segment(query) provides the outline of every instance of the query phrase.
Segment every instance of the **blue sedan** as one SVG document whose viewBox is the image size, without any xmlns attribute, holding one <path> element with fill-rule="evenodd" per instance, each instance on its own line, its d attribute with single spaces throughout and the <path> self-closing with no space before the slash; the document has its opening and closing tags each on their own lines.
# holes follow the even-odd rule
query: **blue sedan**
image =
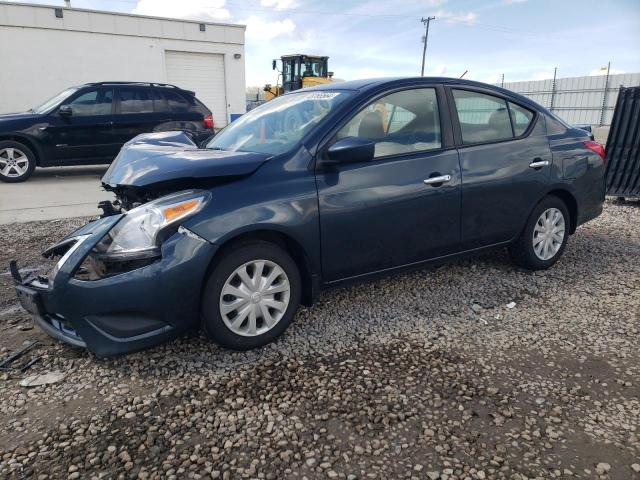
<svg viewBox="0 0 640 480">
<path fill-rule="evenodd" d="M 260 106 L 226 127 L 202 149 L 180 131 L 141 135 L 125 145 L 102 179 L 103 186 L 117 195 L 116 203 L 101 203 L 105 214 L 46 250 L 44 255 L 61 257 L 53 271 L 34 280 L 23 281 L 14 262 L 12 269 L 20 302 L 48 334 L 106 357 L 148 347 L 200 326 L 215 342 L 233 349 L 250 349 L 270 343 L 286 330 L 301 303 L 311 305 L 323 289 L 411 268 L 418 268 L 490 249 L 507 247 L 516 264 L 533 270 L 550 268 L 561 256 L 571 235 L 582 224 L 600 215 L 604 199 L 605 150 L 583 130 L 571 127 L 543 107 L 513 92 L 481 83 L 447 78 L 394 78 L 336 83 L 289 93 Z"/>
</svg>

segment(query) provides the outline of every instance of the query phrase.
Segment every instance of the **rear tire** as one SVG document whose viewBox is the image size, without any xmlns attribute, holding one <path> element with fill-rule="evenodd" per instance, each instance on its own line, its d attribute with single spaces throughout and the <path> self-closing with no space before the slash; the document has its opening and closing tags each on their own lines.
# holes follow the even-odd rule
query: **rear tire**
<svg viewBox="0 0 640 480">
<path fill-rule="evenodd" d="M 8 183 L 16 183 L 25 181 L 30 177 L 35 169 L 36 163 L 36 156 L 27 146 L 19 142 L 13 141 L 0 141 L 0 181 Z"/>
<path fill-rule="evenodd" d="M 207 336 L 222 346 L 236 350 L 246 350 L 263 346 L 273 341 L 283 333 L 292 321 L 299 306 L 301 295 L 301 282 L 298 268 L 288 253 L 278 246 L 267 242 L 257 241 L 249 243 L 242 243 L 226 251 L 222 259 L 214 268 L 207 281 L 203 292 L 202 309 L 202 318 L 203 328 Z"/>
<path fill-rule="evenodd" d="M 570 224 L 570 218 L 568 210 L 564 202 L 556 196 L 550 195 L 541 200 L 532 211 L 527 221 L 525 228 L 519 237 L 509 248 L 509 252 L 513 261 L 520 266 L 532 270 L 538 270 L 547 269 L 557 262 L 564 251 L 569 236 Z"/>
</svg>

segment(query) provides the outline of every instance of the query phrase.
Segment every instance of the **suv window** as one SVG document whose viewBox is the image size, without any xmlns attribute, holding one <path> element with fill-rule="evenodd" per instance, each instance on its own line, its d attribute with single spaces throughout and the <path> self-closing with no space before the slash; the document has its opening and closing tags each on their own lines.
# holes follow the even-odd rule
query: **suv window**
<svg viewBox="0 0 640 480">
<path fill-rule="evenodd" d="M 119 90 L 120 108 L 120 114 L 145 113 L 153 113 L 154 109 L 152 93 L 151 89 L 137 88 L 122 88 Z"/>
<path fill-rule="evenodd" d="M 436 93 L 434 88 L 420 88 L 393 93 L 377 100 L 368 105 L 352 118 L 337 134 L 338 139 L 350 136 L 368 138 L 376 142 L 374 158 L 399 154 L 416 152 L 441 148 L 441 138 L 440 123 Z"/>
<path fill-rule="evenodd" d="M 472 91 L 453 89 L 453 95 L 460 125 L 463 143 L 467 144 L 503 140 L 514 137 L 506 101 L 494 96 Z"/>
<path fill-rule="evenodd" d="M 169 107 L 172 112 L 184 113 L 190 111 L 190 105 L 188 101 L 183 96 L 178 93 L 174 91 L 167 90 L 162 92 L 168 102 Z"/>
<path fill-rule="evenodd" d="M 74 116 L 87 116 L 110 115 L 112 110 L 113 92 L 112 90 L 102 89 L 93 89 L 84 92 L 67 104 L 71 107 Z"/>
<path fill-rule="evenodd" d="M 167 112 L 171 112 L 168 102 L 162 91 L 155 89 L 151 90 L 151 96 L 153 100 L 154 111 L 159 113 L 161 112 L 165 113 Z"/>
<path fill-rule="evenodd" d="M 530 124 L 534 116 L 533 112 L 525 108 L 511 102 L 508 102 L 511 119 L 513 125 L 514 133 L 516 137 L 522 135 L 526 131 Z"/>
</svg>

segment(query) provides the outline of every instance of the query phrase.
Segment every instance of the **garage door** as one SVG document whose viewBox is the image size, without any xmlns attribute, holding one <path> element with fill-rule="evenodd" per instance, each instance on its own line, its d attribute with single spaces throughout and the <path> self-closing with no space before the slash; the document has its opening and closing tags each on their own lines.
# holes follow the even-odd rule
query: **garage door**
<svg viewBox="0 0 640 480">
<path fill-rule="evenodd" d="M 227 108 L 225 84 L 224 59 L 222 54 L 195 53 L 189 52 L 165 51 L 165 61 L 167 77 L 167 82 L 196 93 L 196 97 L 201 101 L 212 111 L 216 127 L 221 127 L 227 124 Z"/>
</svg>

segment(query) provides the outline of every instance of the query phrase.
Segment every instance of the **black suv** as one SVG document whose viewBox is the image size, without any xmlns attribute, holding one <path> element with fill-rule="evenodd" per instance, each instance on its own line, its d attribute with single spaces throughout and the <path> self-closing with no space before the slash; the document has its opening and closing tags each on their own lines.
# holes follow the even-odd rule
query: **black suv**
<svg viewBox="0 0 640 480">
<path fill-rule="evenodd" d="M 124 143 L 141 133 L 178 130 L 186 132 L 197 144 L 213 136 L 214 121 L 210 110 L 195 97 L 195 93 L 172 85 L 153 83 L 125 82 L 99 82 L 66 89 L 42 104 L 24 113 L 0 115 L 0 180 L 6 182 L 20 182 L 28 179 L 36 167 L 110 163 L 115 157 Z"/>
</svg>

